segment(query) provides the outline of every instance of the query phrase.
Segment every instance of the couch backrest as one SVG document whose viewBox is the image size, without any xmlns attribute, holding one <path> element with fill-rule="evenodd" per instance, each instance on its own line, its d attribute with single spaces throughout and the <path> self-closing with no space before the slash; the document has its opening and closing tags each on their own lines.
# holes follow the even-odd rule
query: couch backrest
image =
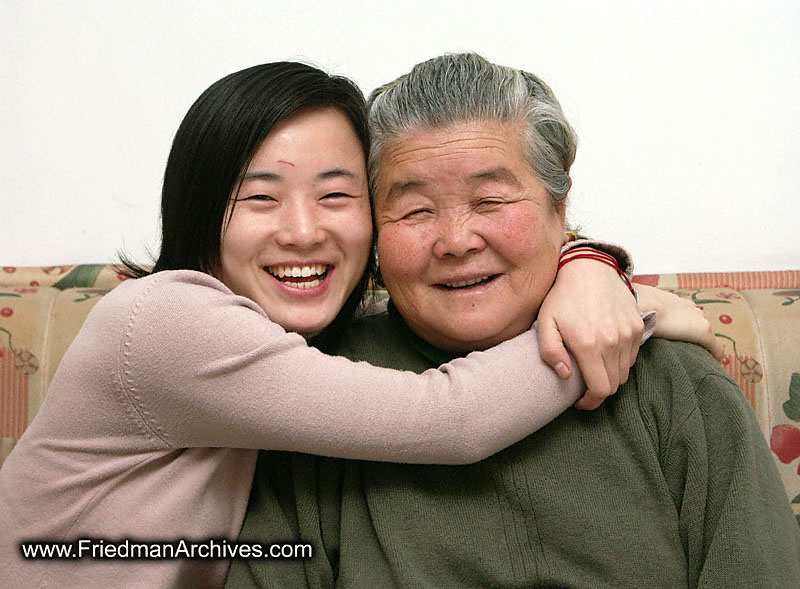
<svg viewBox="0 0 800 589">
<path fill-rule="evenodd" d="M 643 275 L 635 278 L 636 282 L 664 288 L 689 299 L 702 308 L 725 347 L 723 367 L 734 378 L 753 407 L 770 447 L 800 523 L 800 270 L 794 271 Z M 0 267 L 0 465 L 11 450 L 40 407 L 59 361 L 95 303 L 125 278 L 114 265 L 79 265 L 23 268 Z"/>
</svg>

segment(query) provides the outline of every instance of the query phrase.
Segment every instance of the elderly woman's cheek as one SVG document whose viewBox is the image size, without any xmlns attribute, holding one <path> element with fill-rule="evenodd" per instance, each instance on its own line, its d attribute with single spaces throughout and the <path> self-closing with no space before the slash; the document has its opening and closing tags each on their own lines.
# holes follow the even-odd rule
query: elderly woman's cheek
<svg viewBox="0 0 800 589">
<path fill-rule="evenodd" d="M 385 281 L 395 282 L 412 280 L 425 265 L 425 239 L 424 232 L 413 227 L 400 224 L 390 224 L 378 229 L 377 251 L 382 275 Z"/>
</svg>

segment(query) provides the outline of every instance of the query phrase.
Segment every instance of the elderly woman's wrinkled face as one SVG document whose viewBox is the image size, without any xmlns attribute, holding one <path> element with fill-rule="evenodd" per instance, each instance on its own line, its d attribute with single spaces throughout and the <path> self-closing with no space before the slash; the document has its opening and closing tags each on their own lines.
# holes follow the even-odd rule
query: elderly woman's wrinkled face
<svg viewBox="0 0 800 589">
<path fill-rule="evenodd" d="M 542 182 L 532 173 L 527 163 L 520 125 L 495 121 L 462 122 L 443 129 L 416 129 L 389 143 L 381 154 L 375 199 L 379 262 L 383 279 L 395 305 L 416 334 L 439 347 L 457 352 L 491 347 L 526 330 L 535 318 L 540 305 L 555 279 L 560 249 L 566 239 L 563 207 L 554 207 Z"/>
</svg>

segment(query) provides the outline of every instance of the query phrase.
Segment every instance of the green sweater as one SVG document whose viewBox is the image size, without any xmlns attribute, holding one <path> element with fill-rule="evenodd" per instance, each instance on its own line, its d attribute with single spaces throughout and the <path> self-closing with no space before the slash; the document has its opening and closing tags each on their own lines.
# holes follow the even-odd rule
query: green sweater
<svg viewBox="0 0 800 589">
<path fill-rule="evenodd" d="M 644 345 L 627 384 L 597 411 L 585 412 L 572 409 L 521 442 L 477 464 L 466 466 L 426 466 L 320 459 L 304 455 L 267 453 L 262 457 L 241 537 L 271 541 L 301 538 L 319 546 L 315 558 L 305 561 L 240 561 L 233 564 L 228 586 L 330 586 L 335 576 L 339 587 L 680 587 L 800 587 L 800 533 L 764 439 L 743 394 L 707 353 L 692 345 L 653 340 Z M 357 323 L 353 338 L 331 352 L 385 366 L 421 371 L 444 361 L 441 353 L 415 338 L 396 315 L 384 314 Z"/>
</svg>

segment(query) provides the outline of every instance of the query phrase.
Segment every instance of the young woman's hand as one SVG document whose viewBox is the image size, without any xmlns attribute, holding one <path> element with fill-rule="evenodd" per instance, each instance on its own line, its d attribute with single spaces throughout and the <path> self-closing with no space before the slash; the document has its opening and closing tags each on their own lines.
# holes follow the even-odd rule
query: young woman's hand
<svg viewBox="0 0 800 589">
<path fill-rule="evenodd" d="M 696 343 L 706 348 L 716 358 L 720 361 L 723 351 L 723 345 L 715 336 L 709 322 L 704 316 L 703 311 L 690 301 L 667 291 L 654 287 L 642 285 L 637 285 L 637 291 L 639 295 L 639 307 L 641 312 L 656 311 L 656 325 L 653 336 L 672 340 Z"/>
<path fill-rule="evenodd" d="M 604 263 L 587 259 L 579 259 L 566 264 L 559 270 L 555 283 L 540 307 L 537 324 L 541 356 L 561 377 L 568 378 L 573 368 L 567 350 L 575 357 L 587 387 L 587 392 L 574 406 L 581 409 L 595 409 L 623 383 L 627 381 L 630 366 L 635 362 L 643 333 L 644 327 L 634 296 L 614 269 Z"/>
</svg>

